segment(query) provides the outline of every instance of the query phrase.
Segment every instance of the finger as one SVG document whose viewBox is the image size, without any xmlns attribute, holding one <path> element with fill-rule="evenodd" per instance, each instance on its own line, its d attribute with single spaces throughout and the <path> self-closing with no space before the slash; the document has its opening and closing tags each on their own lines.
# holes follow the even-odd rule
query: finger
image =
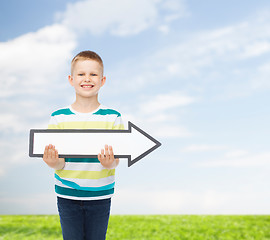
<svg viewBox="0 0 270 240">
<path fill-rule="evenodd" d="M 53 148 L 53 153 L 52 154 L 54 155 L 52 155 L 54 159 L 58 159 L 58 153 L 56 149 L 55 150 L 55 145 Z"/>
<path fill-rule="evenodd" d="M 58 159 L 58 152 L 59 151 L 55 150 L 55 158 Z"/>
<path fill-rule="evenodd" d="M 49 144 L 48 146 L 48 150 L 49 152 L 52 148 L 53 147 L 52 144 Z"/>
<path fill-rule="evenodd" d="M 52 151 L 49 147 L 48 152 L 48 156 L 47 154 L 49 160 L 50 159 L 52 158 Z"/>
<path fill-rule="evenodd" d="M 53 157 L 55 157 L 56 151 L 57 151 L 54 145 L 53 146 L 52 150 L 53 152 Z"/>
<path fill-rule="evenodd" d="M 100 154 L 99 155 L 99 161 L 102 162 L 104 161 L 104 149 L 102 149 Z"/>
<path fill-rule="evenodd" d="M 114 155 L 112 146 L 109 146 L 109 151 L 110 157 L 114 158 Z"/>
<path fill-rule="evenodd" d="M 118 166 L 119 162 L 119 158 L 115 159 L 116 166 Z"/>
<path fill-rule="evenodd" d="M 48 146 L 46 146 L 44 151 L 43 158 L 46 159 L 48 158 Z"/>
<path fill-rule="evenodd" d="M 104 155 L 104 149 L 102 149 L 101 152 L 102 158 Z"/>
<path fill-rule="evenodd" d="M 105 155 L 106 159 L 109 159 L 110 157 L 108 146 L 109 145 L 105 145 Z"/>
<path fill-rule="evenodd" d="M 53 157 L 53 145 L 50 144 L 48 150 L 48 158 L 52 159 Z"/>
</svg>

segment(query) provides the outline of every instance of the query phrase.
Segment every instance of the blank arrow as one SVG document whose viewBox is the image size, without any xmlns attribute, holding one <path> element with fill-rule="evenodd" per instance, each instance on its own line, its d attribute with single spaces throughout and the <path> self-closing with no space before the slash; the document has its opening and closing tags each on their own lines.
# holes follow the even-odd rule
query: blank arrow
<svg viewBox="0 0 270 240">
<path fill-rule="evenodd" d="M 128 130 L 115 130 L 93 129 L 88 129 L 84 130 L 78 129 L 34 129 L 30 129 L 29 154 L 30 157 L 43 157 L 45 146 L 51 144 L 55 146 L 59 153 L 59 157 L 78 158 L 90 158 L 97 157 L 98 153 L 103 149 L 105 144 L 113 146 L 113 149 L 115 158 L 128 158 L 128 167 L 129 167 L 162 145 L 161 143 L 132 123 L 128 121 Z"/>
</svg>

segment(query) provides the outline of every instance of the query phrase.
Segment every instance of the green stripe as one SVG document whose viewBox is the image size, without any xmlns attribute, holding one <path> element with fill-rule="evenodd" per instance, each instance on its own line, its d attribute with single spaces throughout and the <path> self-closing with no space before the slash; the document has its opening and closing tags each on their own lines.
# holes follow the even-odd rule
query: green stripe
<svg viewBox="0 0 270 240">
<path fill-rule="evenodd" d="M 48 129 L 59 129 L 58 125 L 54 124 L 49 124 L 48 127 Z"/>
<path fill-rule="evenodd" d="M 108 190 L 113 188 L 115 184 L 115 182 L 113 182 L 113 183 L 98 187 L 82 187 L 76 183 L 71 181 L 66 180 L 61 178 L 56 174 L 55 173 L 55 178 L 63 184 L 74 189 L 86 191 L 97 191 Z"/>
<path fill-rule="evenodd" d="M 106 129 L 119 130 L 123 129 L 124 131 L 124 126 L 123 124 L 113 125 L 113 123 L 107 122 L 62 122 L 58 124 L 50 124 L 48 125 L 48 129 Z"/>
<path fill-rule="evenodd" d="M 75 114 L 68 108 L 64 109 L 61 109 L 54 112 L 53 112 L 51 116 L 55 116 L 63 114 L 61 115 L 70 115 Z"/>
<path fill-rule="evenodd" d="M 124 124 L 119 124 L 114 126 L 113 125 L 113 130 L 124 130 L 125 128 L 124 129 Z"/>
<path fill-rule="evenodd" d="M 101 162 L 97 159 L 99 158 L 65 158 L 65 162 L 80 162 L 84 163 L 82 162 L 86 163 L 84 162 L 91 163 L 99 163 Z"/>
<path fill-rule="evenodd" d="M 115 169 L 104 169 L 100 171 L 89 171 L 71 170 L 56 170 L 55 172 L 59 177 L 64 178 L 89 179 L 97 179 L 106 178 L 110 176 L 114 176 L 115 174 Z"/>
<path fill-rule="evenodd" d="M 98 191 L 87 191 L 79 190 L 75 189 L 65 188 L 55 185 L 55 192 L 62 195 L 78 197 L 97 197 L 102 196 L 109 195 L 114 193 L 114 188 L 108 190 Z"/>
<path fill-rule="evenodd" d="M 118 116 L 119 117 L 122 115 L 118 112 L 114 110 L 110 109 L 100 109 L 96 112 L 92 114 L 97 115 L 107 115 L 114 114 Z"/>
<path fill-rule="evenodd" d="M 55 128 L 64 129 L 112 129 L 114 124 L 113 122 L 101 121 L 70 121 L 68 122 L 61 122 L 54 126 Z M 52 127 L 51 125 L 50 127 Z"/>
</svg>

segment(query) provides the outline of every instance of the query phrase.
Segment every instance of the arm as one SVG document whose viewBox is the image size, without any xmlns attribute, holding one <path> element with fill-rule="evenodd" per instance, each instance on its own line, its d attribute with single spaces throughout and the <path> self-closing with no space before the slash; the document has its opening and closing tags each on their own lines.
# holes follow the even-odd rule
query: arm
<svg viewBox="0 0 270 240">
<path fill-rule="evenodd" d="M 119 159 L 115 159 L 114 156 L 112 146 L 105 145 L 105 152 L 104 154 L 104 149 L 102 149 L 100 154 L 98 154 L 98 159 L 102 165 L 104 167 L 108 169 L 113 169 L 117 167 L 119 163 Z"/>
<path fill-rule="evenodd" d="M 50 144 L 51 145 L 46 146 L 44 151 L 43 160 L 48 166 L 56 170 L 60 170 L 64 168 L 65 164 L 65 159 L 63 158 L 59 158 L 58 153 L 58 151 L 54 148 L 56 147 Z"/>
</svg>

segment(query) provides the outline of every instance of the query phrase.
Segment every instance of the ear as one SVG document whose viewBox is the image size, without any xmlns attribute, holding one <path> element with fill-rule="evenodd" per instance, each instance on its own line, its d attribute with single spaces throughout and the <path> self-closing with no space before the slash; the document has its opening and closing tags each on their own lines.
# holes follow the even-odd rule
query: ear
<svg viewBox="0 0 270 240">
<path fill-rule="evenodd" d="M 68 78 L 69 82 L 73 87 L 74 83 L 73 85 L 73 79 L 72 75 L 69 75 Z"/>
<path fill-rule="evenodd" d="M 101 80 L 101 86 L 103 86 L 105 84 L 106 80 L 106 76 L 103 76 Z"/>
</svg>

